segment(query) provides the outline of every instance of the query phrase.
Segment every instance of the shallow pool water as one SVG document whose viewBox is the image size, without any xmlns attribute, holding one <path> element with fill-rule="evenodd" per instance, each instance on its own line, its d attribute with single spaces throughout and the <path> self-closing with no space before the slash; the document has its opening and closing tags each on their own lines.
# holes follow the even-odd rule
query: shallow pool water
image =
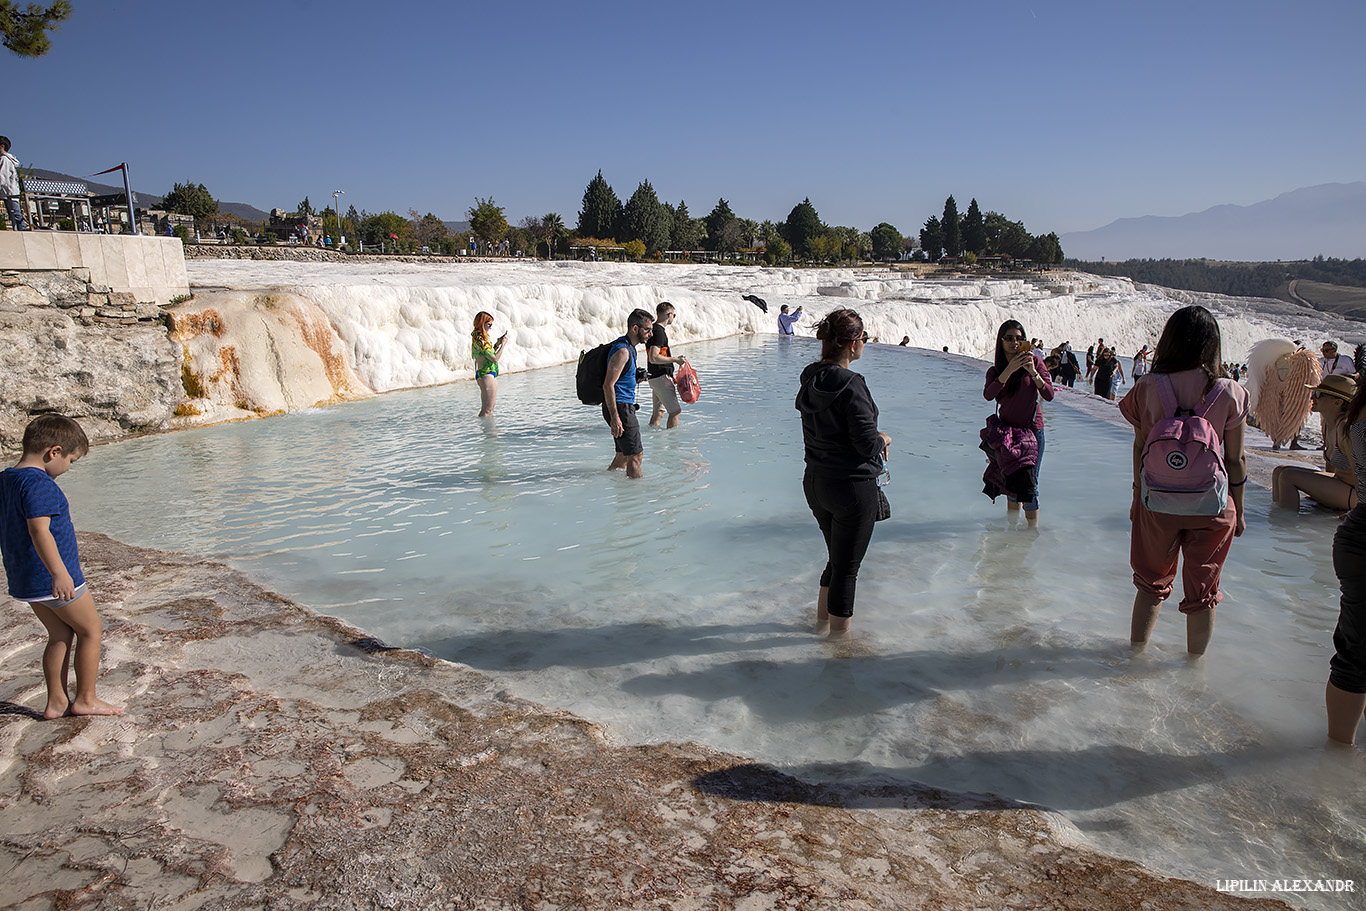
<svg viewBox="0 0 1366 911">
<path fill-rule="evenodd" d="M 1366 789 L 1341 756 L 1324 753 L 1322 695 L 1338 601 L 1330 554 L 1334 515 L 1271 516 L 1267 491 L 1248 488 L 1249 531 L 1234 544 L 1210 656 L 1195 665 L 1185 661 L 1183 620 L 1169 601 L 1148 654 L 1133 657 L 1126 642 L 1133 589 L 1127 563 L 1131 433 L 1056 403 L 1048 407 L 1040 530 L 1011 526 L 1003 504 L 982 496 L 977 432 L 987 412 L 979 369 L 913 350 L 871 345 L 860 363 L 892 438 L 892 520 L 878 525 L 859 585 L 854 643 L 822 643 L 808 632 L 824 547 L 801 493 L 802 456 L 795 376 L 818 352 L 814 340 L 747 336 L 688 346 L 704 391 L 673 432 L 645 428 L 644 481 L 605 472 L 612 444 L 597 410 L 576 402 L 570 365 L 502 377 L 496 419 L 477 421 L 478 390 L 468 381 L 274 418 L 101 446 L 64 479 L 79 525 L 132 543 L 222 557 L 278 591 L 395 644 L 422 648 L 497 676 L 516 694 L 596 720 L 624 742 L 693 739 L 817 779 L 907 778 L 958 791 L 990 792 L 1059 809 L 1098 847 L 1195 880 L 1353 877 L 1366 850 Z"/>
</svg>

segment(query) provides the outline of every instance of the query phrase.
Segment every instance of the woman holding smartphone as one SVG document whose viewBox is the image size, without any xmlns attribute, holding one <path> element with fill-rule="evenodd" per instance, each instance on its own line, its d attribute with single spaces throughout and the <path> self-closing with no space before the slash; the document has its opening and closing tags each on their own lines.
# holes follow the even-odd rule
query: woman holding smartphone
<svg viewBox="0 0 1366 911">
<path fill-rule="evenodd" d="M 1012 319 L 1002 323 L 998 330 L 995 349 L 995 362 L 986 372 L 984 399 L 996 401 L 1000 420 L 1011 427 L 1032 430 L 1037 440 L 1037 456 L 1034 468 L 1035 493 L 1032 500 L 1022 505 L 1029 525 L 1037 525 L 1039 505 L 1037 489 L 1039 472 L 1045 448 L 1044 418 L 1039 400 L 1052 401 L 1056 393 L 1043 360 L 1034 353 L 1021 323 Z M 1007 493 L 1009 512 L 1018 514 L 1022 504 L 1014 495 Z"/>
<path fill-rule="evenodd" d="M 481 310 L 474 318 L 472 334 L 472 357 L 475 363 L 476 381 L 481 391 L 481 408 L 478 417 L 486 417 L 491 415 L 495 407 L 498 370 L 498 359 L 506 343 L 507 337 L 506 331 L 494 344 L 490 342 L 489 331 L 494 321 L 492 315 Z"/>
</svg>

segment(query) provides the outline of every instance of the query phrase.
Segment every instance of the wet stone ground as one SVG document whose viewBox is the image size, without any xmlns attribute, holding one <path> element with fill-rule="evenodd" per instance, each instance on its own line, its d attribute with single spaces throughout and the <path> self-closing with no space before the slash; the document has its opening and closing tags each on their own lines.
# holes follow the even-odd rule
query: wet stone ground
<svg viewBox="0 0 1366 911">
<path fill-rule="evenodd" d="M 81 536 L 83 559 L 106 623 L 102 696 L 128 707 L 120 718 L 40 720 L 42 629 L 26 606 L 8 600 L 0 612 L 0 908 L 37 909 L 686 909 L 1228 909 L 1285 905 L 1236 898 L 1190 882 L 1166 879 L 1077 845 L 1067 823 L 1051 813 L 988 797 L 966 797 L 900 782 L 819 787 L 693 744 L 620 747 L 584 720 L 511 698 L 483 675 L 403 650 L 381 650 L 363 634 L 264 591 L 224 565 L 130 547 L 99 535 Z"/>
</svg>

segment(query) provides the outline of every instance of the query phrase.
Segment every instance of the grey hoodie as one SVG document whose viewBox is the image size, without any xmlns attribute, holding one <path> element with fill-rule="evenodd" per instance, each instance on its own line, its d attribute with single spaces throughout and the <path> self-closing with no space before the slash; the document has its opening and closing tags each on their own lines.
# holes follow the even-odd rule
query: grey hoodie
<svg viewBox="0 0 1366 911">
<path fill-rule="evenodd" d="M 795 404 L 801 416 L 805 449 L 805 461 L 809 471 L 822 476 L 855 480 L 874 479 L 881 470 L 884 444 L 878 430 L 878 410 L 861 375 L 834 364 L 818 362 L 806 367 L 801 376 L 801 385 Z"/>
<path fill-rule="evenodd" d="M 19 160 L 11 153 L 7 151 L 0 154 L 0 196 L 20 196 L 19 181 Z"/>
</svg>

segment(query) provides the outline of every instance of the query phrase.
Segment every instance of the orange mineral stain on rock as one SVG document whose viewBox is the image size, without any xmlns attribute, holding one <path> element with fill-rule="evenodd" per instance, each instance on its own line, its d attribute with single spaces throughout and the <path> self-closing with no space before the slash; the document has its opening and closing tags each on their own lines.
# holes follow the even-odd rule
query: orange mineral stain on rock
<svg viewBox="0 0 1366 911">
<path fill-rule="evenodd" d="M 167 310 L 172 339 L 180 342 L 183 350 L 182 385 L 196 407 L 178 410 L 176 419 L 182 424 L 201 424 L 276 414 L 370 396 L 374 393 L 356 375 L 348 359 L 349 351 L 318 304 L 287 292 L 262 293 L 221 291 L 205 293 Z"/>
</svg>

